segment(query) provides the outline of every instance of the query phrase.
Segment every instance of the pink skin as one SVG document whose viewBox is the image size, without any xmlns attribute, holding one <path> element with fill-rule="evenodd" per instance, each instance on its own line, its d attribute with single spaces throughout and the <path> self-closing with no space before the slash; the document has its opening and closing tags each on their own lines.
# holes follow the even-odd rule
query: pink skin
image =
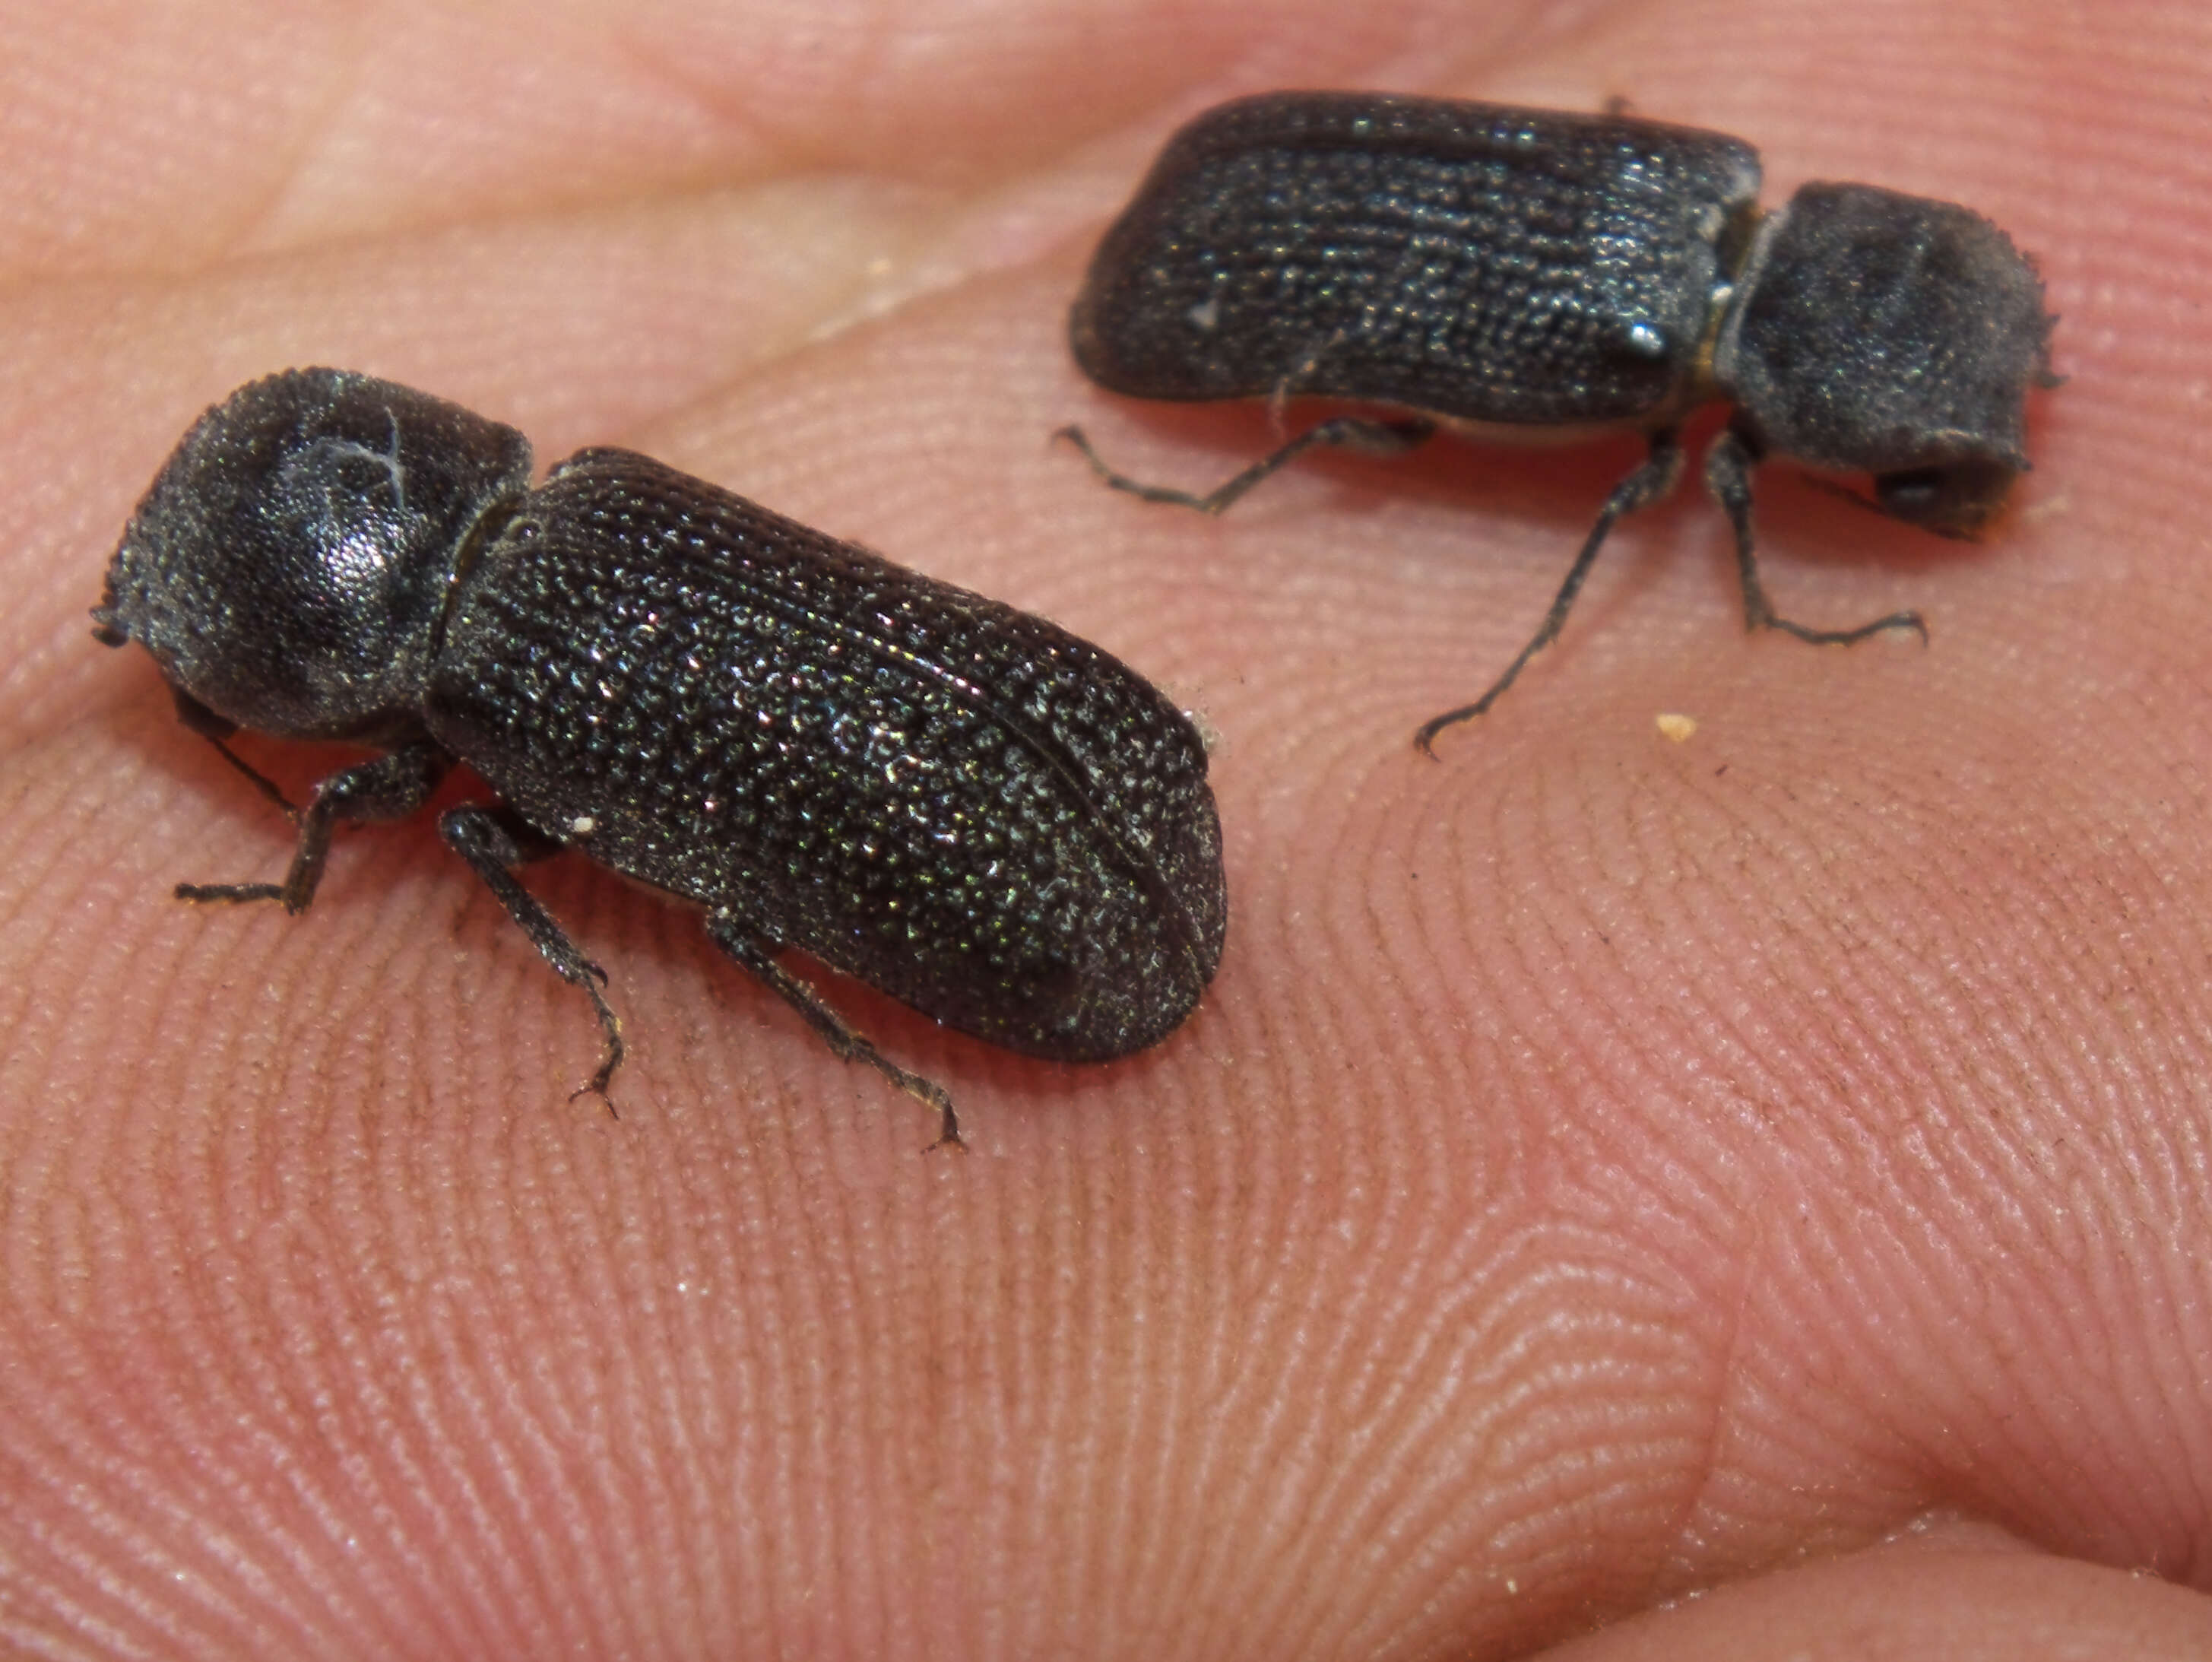
<svg viewBox="0 0 2212 1662">
<path fill-rule="evenodd" d="M 308 8 L 19 6 L 2 30 L 0 556 L 12 563 L 0 706 L 0 1650 L 51 1655 L 1493 1658 L 2212 1656 L 2212 581 L 2204 566 L 2212 47 L 2194 6 L 1628 5 L 1589 9 L 1208 0 L 765 6 Z M 255 374 L 319 362 L 398 377 L 524 427 L 547 462 L 587 441 L 635 445 L 934 573 L 1048 612 L 1137 664 L 1211 721 L 1234 908 L 1227 961 L 1198 1017 L 1154 1053 L 1089 1070 L 1003 1056 L 842 983 L 830 992 L 890 1053 L 952 1089 L 974 1149 L 922 1158 L 928 1115 L 822 1047 L 673 910 L 574 860 L 530 879 L 609 973 L 633 1049 L 613 1119 L 566 1096 L 598 1054 L 590 1019 L 422 821 L 344 837 L 308 916 L 178 906 L 169 886 L 280 873 L 286 828 L 171 714 L 150 661 L 87 638 L 102 564 L 139 490 L 200 408 Z M 2020 510 L 1978 550 L 1878 521 L 1772 466 L 1759 481 L 1770 590 L 1808 623 L 1919 607 L 1934 641 L 1821 649 L 1740 633 L 1722 519 L 1692 491 L 1625 526 L 1565 636 L 1490 716 L 1414 753 L 1414 724 L 1479 690 L 1531 628 L 1629 445 L 1304 462 L 1216 523 L 1112 495 L 1046 435 L 1075 419 L 1129 470 L 1205 487 L 1270 442 L 1264 411 L 1147 409 L 1087 387 L 1060 335 L 1086 249 L 1176 118 L 1240 91 L 1334 83 L 1644 111 L 1752 138 L 1778 200 L 1804 177 L 1863 179 L 1975 204 L 2042 257 L 2069 386 L 2038 401 Z M 295 790 L 341 754 L 251 746 Z"/>
</svg>

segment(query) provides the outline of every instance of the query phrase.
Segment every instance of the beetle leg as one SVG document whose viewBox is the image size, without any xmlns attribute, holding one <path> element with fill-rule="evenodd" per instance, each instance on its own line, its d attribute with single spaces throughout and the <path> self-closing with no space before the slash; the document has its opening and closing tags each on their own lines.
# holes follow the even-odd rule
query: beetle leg
<svg viewBox="0 0 2212 1662">
<path fill-rule="evenodd" d="M 232 751 L 228 741 L 238 730 L 238 725 L 221 716 L 179 689 L 171 689 L 179 721 L 190 730 L 206 739 L 231 766 L 250 781 L 257 789 L 296 825 L 300 811 L 270 780 Z"/>
<path fill-rule="evenodd" d="M 1202 495 L 1142 483 L 1113 469 L 1102 460 L 1079 426 L 1065 427 L 1053 436 L 1073 444 L 1098 477 L 1112 488 L 1151 502 L 1187 507 L 1208 514 L 1219 514 L 1256 485 L 1310 448 L 1341 447 L 1364 454 L 1385 456 L 1406 454 L 1433 435 L 1436 423 L 1422 417 L 1387 419 L 1340 416 L 1321 423 L 1251 465 L 1210 492 Z"/>
<path fill-rule="evenodd" d="M 1622 480 L 1608 496 L 1540 627 L 1501 676 L 1475 703 L 1446 712 L 1423 723 L 1414 737 L 1418 748 L 1432 757 L 1434 738 L 1445 728 L 1484 714 L 1513 683 L 1532 656 L 1556 640 L 1607 535 L 1620 517 L 1666 496 L 1679 481 L 1683 459 L 1675 432 L 1669 430 L 1652 435 L 1648 458 Z"/>
<path fill-rule="evenodd" d="M 299 830 L 295 855 L 284 882 L 211 885 L 179 884 L 173 891 L 176 898 L 195 903 L 279 900 L 291 915 L 303 912 L 312 901 L 323 873 L 333 831 L 339 825 L 395 820 L 420 809 L 451 765 L 451 758 L 441 747 L 425 740 L 404 746 L 386 754 L 328 776 L 318 783 L 305 810 L 292 812 Z M 264 781 L 267 793 L 282 804 L 282 794 Z M 258 779 L 242 762 L 240 770 Z"/>
<path fill-rule="evenodd" d="M 895 1065 L 818 997 L 813 990 L 775 962 L 774 947 L 738 915 L 726 910 L 714 910 L 707 915 L 707 933 L 716 946 L 777 993 L 819 1034 L 842 1061 L 866 1062 L 899 1088 L 939 1111 L 940 1134 L 931 1148 L 947 1145 L 964 1148 L 949 1093 L 933 1081 Z"/>
<path fill-rule="evenodd" d="M 539 833 L 504 807 L 471 804 L 454 807 L 439 818 L 441 838 L 473 868 L 555 971 L 587 995 L 604 1032 L 603 1060 L 592 1077 L 570 1096 L 597 1095 L 616 1111 L 605 1088 L 625 1056 L 618 1019 L 599 989 L 608 978 L 604 970 L 583 956 L 556 921 L 511 874 L 511 868 L 557 853 L 561 845 Z"/>
<path fill-rule="evenodd" d="M 1929 634 L 1917 611 L 1899 612 L 1850 629 L 1815 630 L 1776 614 L 1756 572 L 1749 473 L 1763 457 L 1755 440 L 1732 426 L 1723 432 L 1707 452 L 1705 471 L 1708 487 L 1727 513 L 1734 533 L 1747 630 L 1774 629 L 1809 642 L 1849 644 L 1887 630 L 1909 630 L 1917 634 L 1924 646 Z"/>
</svg>

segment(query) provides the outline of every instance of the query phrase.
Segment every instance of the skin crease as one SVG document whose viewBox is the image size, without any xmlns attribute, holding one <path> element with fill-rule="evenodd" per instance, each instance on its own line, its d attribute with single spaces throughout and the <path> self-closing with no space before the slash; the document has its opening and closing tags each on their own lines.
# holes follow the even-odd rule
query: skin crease
<svg viewBox="0 0 2212 1662">
<path fill-rule="evenodd" d="M 1510 1657 L 2212 1657 L 2212 869 L 2202 856 L 2212 741 L 2203 554 L 2212 31 L 2197 6 L 1690 4 L 979 3 L 324 8 L 13 6 L 2 29 L 0 554 L 14 569 L 0 653 L 0 1650 L 46 1656 Z M 1051 614 L 1153 677 L 1211 723 L 1233 904 L 1227 959 L 1198 1016 L 1152 1054 L 1088 1070 L 1000 1056 L 842 983 L 828 991 L 890 1054 L 952 1090 L 973 1149 L 922 1158 L 928 1116 L 822 1047 L 676 911 L 574 859 L 528 877 L 609 976 L 633 1050 L 609 1115 L 566 1097 L 597 1054 L 590 1018 L 421 820 L 343 837 L 312 912 L 187 910 L 169 886 L 281 873 L 287 828 L 172 715 L 151 661 L 88 640 L 102 566 L 137 493 L 202 407 L 258 373 L 319 362 L 393 376 L 524 428 L 544 464 L 588 441 L 633 445 L 922 569 Z M 1142 407 L 1083 384 L 1061 332 L 1087 250 L 1174 121 L 1243 91 L 1352 84 L 1646 113 L 1741 133 L 1763 149 L 1772 203 L 1808 176 L 1865 180 L 1975 204 L 2040 257 L 2068 386 L 2036 401 L 2018 512 L 1981 547 L 1942 543 L 1852 509 L 1776 464 L 1759 478 L 1768 587 L 1787 614 L 1826 624 L 1917 606 L 1934 639 L 1825 650 L 1741 634 L 1721 516 L 1692 489 L 1623 527 L 1564 636 L 1487 719 L 1414 754 L 1413 726 L 1480 689 L 1528 632 L 1632 444 L 1303 462 L 1215 523 L 1113 496 L 1045 435 L 1077 419 L 1121 466 L 1202 488 L 1272 442 L 1264 411 Z M 295 793 L 346 753 L 247 745 Z"/>
</svg>

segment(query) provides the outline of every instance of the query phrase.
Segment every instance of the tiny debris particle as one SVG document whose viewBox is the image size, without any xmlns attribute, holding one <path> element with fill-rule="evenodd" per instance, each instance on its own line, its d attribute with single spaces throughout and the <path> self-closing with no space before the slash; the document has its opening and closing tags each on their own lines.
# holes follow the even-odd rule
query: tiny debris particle
<svg viewBox="0 0 2212 1662">
<path fill-rule="evenodd" d="M 1661 713 L 1656 718 L 1657 729 L 1662 736 L 1677 744 L 1686 742 L 1696 732 L 1698 725 L 1695 718 L 1686 715 L 1676 713 Z"/>
</svg>

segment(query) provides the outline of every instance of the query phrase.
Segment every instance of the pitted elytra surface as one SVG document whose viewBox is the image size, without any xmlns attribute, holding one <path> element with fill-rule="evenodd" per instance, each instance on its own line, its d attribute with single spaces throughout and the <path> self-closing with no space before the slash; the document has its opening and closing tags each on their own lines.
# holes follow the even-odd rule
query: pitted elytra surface
<svg viewBox="0 0 2212 1662">
<path fill-rule="evenodd" d="M 1342 395 L 1498 424 L 1579 424 L 1639 418 L 1679 398 L 1706 337 L 1726 230 L 1741 236 L 1759 188 L 1757 155 L 1738 139 L 1622 118 L 1544 117 L 1499 107 L 1358 95 L 1285 94 L 1233 103 L 1200 119 L 1171 142 L 1143 189 L 1100 246 L 1071 326 L 1077 360 L 1102 385 L 1147 398 L 1213 399 L 1288 391 Z"/>
<path fill-rule="evenodd" d="M 1195 1001 L 1219 953 L 1223 919 L 1203 750 L 1158 693 L 1102 652 L 1053 625 L 835 541 L 635 454 L 594 449 L 560 466 L 461 581 L 424 703 L 432 734 L 476 766 L 504 801 L 549 833 L 588 819 L 587 851 L 600 862 L 710 907 L 742 897 L 756 925 L 955 1026 L 1023 1052 L 1076 1061 L 1120 1056 L 1164 1037 Z"/>
</svg>

